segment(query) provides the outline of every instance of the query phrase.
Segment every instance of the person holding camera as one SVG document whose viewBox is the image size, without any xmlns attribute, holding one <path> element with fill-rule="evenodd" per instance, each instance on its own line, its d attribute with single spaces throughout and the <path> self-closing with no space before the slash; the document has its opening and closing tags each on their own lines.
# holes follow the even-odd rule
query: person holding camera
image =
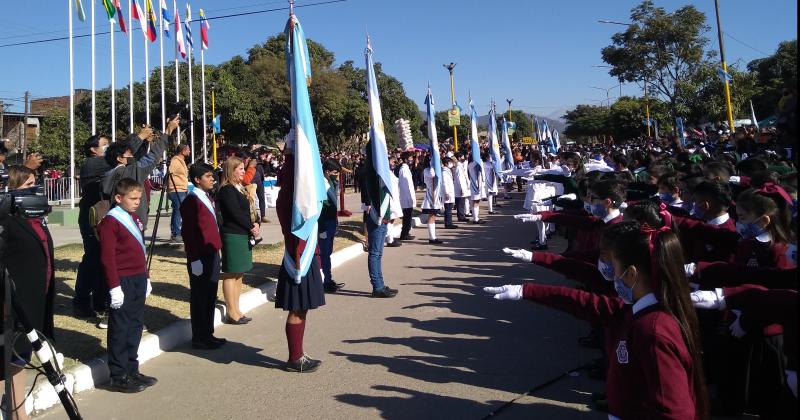
<svg viewBox="0 0 800 420">
<path fill-rule="evenodd" d="M 0 223 L 3 227 L 0 236 L 3 244 L 2 255 L 2 264 L 14 282 L 16 299 L 25 310 L 27 316 L 33 327 L 50 339 L 54 339 L 53 316 L 53 302 L 55 294 L 54 273 L 53 242 L 44 217 L 28 217 L 23 213 L 4 206 L 13 206 L 13 198 L 7 196 L 0 211 Z M 16 419 L 27 419 L 24 405 L 27 376 L 23 368 L 31 360 L 32 350 L 30 340 L 20 337 L 13 345 L 14 353 L 10 362 L 10 372 L 5 372 L 5 362 L 0 373 L 5 381 L 6 374 L 10 373 L 13 393 L 6 401 L 12 405 Z M 11 196 L 27 194 L 28 190 L 35 187 L 35 172 L 26 166 L 12 166 L 8 172 L 9 177 L 8 186 Z M 3 302 L 5 305 L 4 285 L 2 285 Z"/>
<path fill-rule="evenodd" d="M 246 324 L 252 320 L 241 312 L 239 305 L 239 299 L 242 287 L 243 273 L 251 270 L 253 266 L 252 247 L 260 232 L 260 224 L 254 220 L 250 202 L 243 181 L 245 173 L 244 162 L 236 156 L 231 156 L 224 161 L 221 186 L 217 194 L 218 211 L 221 219 L 220 224 L 220 231 L 222 243 L 222 258 L 221 269 L 223 273 L 223 292 L 226 308 L 226 316 L 224 321 L 229 324 L 240 325 Z"/>
<path fill-rule="evenodd" d="M 187 160 L 190 154 L 190 147 L 186 144 L 179 144 L 176 148 L 175 152 L 170 161 L 168 170 L 169 176 L 166 181 L 168 196 L 172 207 L 171 220 L 171 242 L 181 242 L 181 215 L 179 210 L 181 203 L 187 195 L 188 187 L 188 171 Z"/>
</svg>

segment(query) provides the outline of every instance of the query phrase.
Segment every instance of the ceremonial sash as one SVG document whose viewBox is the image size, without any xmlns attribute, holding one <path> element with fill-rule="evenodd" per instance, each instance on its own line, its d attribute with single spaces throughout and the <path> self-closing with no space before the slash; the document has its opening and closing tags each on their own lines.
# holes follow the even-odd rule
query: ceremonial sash
<svg viewBox="0 0 800 420">
<path fill-rule="evenodd" d="M 147 255 L 142 232 L 138 227 L 131 215 L 120 207 L 116 206 L 107 213 L 107 216 L 110 216 L 114 218 L 123 226 L 127 229 L 140 245 L 144 255 Z"/>
<path fill-rule="evenodd" d="M 188 195 L 193 195 L 198 198 L 199 201 L 207 208 L 216 221 L 216 213 L 212 204 L 208 196 L 205 191 L 199 190 L 203 193 L 197 194 L 198 188 L 194 188 Z"/>
</svg>

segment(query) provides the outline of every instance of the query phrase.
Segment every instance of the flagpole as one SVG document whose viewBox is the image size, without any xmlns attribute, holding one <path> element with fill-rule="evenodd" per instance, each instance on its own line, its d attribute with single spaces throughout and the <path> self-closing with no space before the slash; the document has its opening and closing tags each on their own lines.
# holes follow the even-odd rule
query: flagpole
<svg viewBox="0 0 800 420">
<path fill-rule="evenodd" d="M 67 0 L 69 7 L 69 72 L 70 94 L 70 208 L 74 210 L 75 204 L 75 159 L 74 152 L 75 148 L 74 111 L 74 68 L 73 45 L 73 0 Z M 94 7 L 92 7 L 92 22 L 94 14 Z M 92 33 L 94 33 L 94 29 L 92 26 Z M 94 127 L 94 117 L 93 119 L 93 129 Z M 94 98 L 94 89 L 93 91 L 93 100 Z M 93 64 L 94 62 L 94 54 L 93 56 Z M 93 36 L 91 41 L 94 41 Z"/>
<path fill-rule="evenodd" d="M 149 47 L 148 43 L 149 41 L 145 35 L 144 40 L 145 62 L 145 105 L 146 117 L 145 119 L 148 126 L 150 125 L 150 99 L 149 76 Z"/>
<path fill-rule="evenodd" d="M 725 57 L 723 38 L 723 31 L 721 26 L 721 22 L 719 10 L 719 1 L 715 0 L 715 5 L 716 19 L 718 30 L 718 39 L 720 51 L 720 56 L 722 69 L 725 73 L 724 82 L 724 89 L 728 122 L 729 122 L 729 128 L 732 135 L 735 131 L 732 110 L 730 90 L 730 83 L 727 76 L 727 65 Z"/>
<path fill-rule="evenodd" d="M 94 25 L 95 7 L 95 0 L 91 0 L 91 72 L 91 84 L 92 88 L 91 99 L 91 123 L 92 135 L 96 135 L 96 88 L 95 65 L 95 29 Z"/>
<path fill-rule="evenodd" d="M 159 2 L 159 12 L 160 16 L 159 23 L 159 43 L 160 65 L 160 72 L 161 94 L 161 110 L 162 128 L 162 132 L 166 130 L 166 119 L 165 96 L 164 66 L 163 43 L 164 34 L 163 25 L 164 16 L 163 15 L 163 10 L 161 10 L 161 5 Z"/>
<path fill-rule="evenodd" d="M 213 165 L 215 169 L 218 167 L 217 152 L 216 129 L 212 129 L 212 149 Z M 211 98 L 212 118 L 216 118 L 215 109 L 215 86 L 212 82 L 211 91 Z"/>
<path fill-rule="evenodd" d="M 130 33 L 128 34 L 129 64 L 129 97 L 130 119 L 129 127 L 130 133 L 134 133 L 134 93 L 133 60 L 132 55 L 133 39 L 132 34 L 133 30 L 132 19 L 132 1 L 128 1 L 128 26 Z"/>
<path fill-rule="evenodd" d="M 192 76 L 192 56 L 193 48 L 190 47 L 187 52 L 188 56 L 189 97 L 190 119 L 190 147 L 191 151 L 192 161 L 194 161 L 195 157 L 194 119 L 193 106 L 193 99 Z"/>
<path fill-rule="evenodd" d="M 108 23 L 110 23 L 110 45 L 111 55 L 110 59 L 111 65 L 111 122 L 112 138 L 112 142 L 115 142 L 116 138 L 116 131 L 115 86 L 115 65 L 114 32 L 114 21 L 112 20 Z"/>
<path fill-rule="evenodd" d="M 202 104 L 202 117 L 203 139 L 203 158 L 204 162 L 208 162 L 207 137 L 207 130 L 206 107 L 205 85 L 204 56 L 204 48 L 201 47 L 201 82 Z"/>
<path fill-rule="evenodd" d="M 177 28 L 175 32 L 175 101 L 177 104 L 180 100 L 179 64 L 178 32 Z M 177 131 L 177 143 L 180 143 L 181 135 L 181 130 L 179 125 Z M 178 15 L 178 11 L 175 0 L 173 0 L 173 9 L 177 18 Z M 176 18 L 176 28 L 178 23 Z M 180 110 L 177 111 L 180 112 Z"/>
</svg>

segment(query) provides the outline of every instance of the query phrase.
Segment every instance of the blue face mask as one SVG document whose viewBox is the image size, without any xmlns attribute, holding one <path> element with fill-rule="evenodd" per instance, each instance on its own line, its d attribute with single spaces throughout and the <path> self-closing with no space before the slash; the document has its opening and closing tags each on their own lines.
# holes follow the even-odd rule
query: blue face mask
<svg viewBox="0 0 800 420">
<path fill-rule="evenodd" d="M 614 281 L 614 277 L 615 273 L 614 268 L 612 264 L 605 261 L 598 257 L 597 267 L 598 265 L 598 270 L 604 278 L 608 282 Z"/>
<path fill-rule="evenodd" d="M 744 239 L 750 239 L 758 236 L 766 232 L 766 229 L 763 228 L 754 223 L 745 223 L 740 221 L 736 223 L 737 233 Z"/>
<path fill-rule="evenodd" d="M 598 202 L 597 204 L 592 204 L 591 209 L 591 214 L 599 218 L 604 219 L 608 214 L 608 209 Z"/>
<path fill-rule="evenodd" d="M 665 203 L 671 203 L 675 201 L 675 199 L 670 193 L 666 192 L 663 192 L 658 195 L 660 200 Z"/>
<path fill-rule="evenodd" d="M 614 286 L 616 291 L 621 299 L 627 304 L 634 304 L 633 295 L 633 290 L 638 282 L 638 278 L 632 287 L 628 287 L 623 281 L 621 275 L 620 277 L 614 276 Z"/>
<path fill-rule="evenodd" d="M 704 219 L 704 210 L 697 205 L 697 203 L 692 203 L 692 206 L 690 211 L 690 215 L 699 219 Z"/>
</svg>

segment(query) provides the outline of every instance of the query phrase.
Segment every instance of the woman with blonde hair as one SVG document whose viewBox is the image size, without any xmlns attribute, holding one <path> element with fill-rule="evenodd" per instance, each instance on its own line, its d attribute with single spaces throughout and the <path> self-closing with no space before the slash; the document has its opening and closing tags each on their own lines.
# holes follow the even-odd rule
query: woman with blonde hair
<svg viewBox="0 0 800 420">
<path fill-rule="evenodd" d="M 225 322 L 229 324 L 241 325 L 250 322 L 251 318 L 244 316 L 239 307 L 239 299 L 241 292 L 244 273 L 252 269 L 252 244 L 250 238 L 259 236 L 260 224 L 252 219 L 251 205 L 244 186 L 242 182 L 245 171 L 243 161 L 237 157 L 233 156 L 224 161 L 221 186 L 217 195 L 217 199 L 222 247 L 222 262 L 221 267 L 223 283 L 223 291 L 226 308 L 226 315 Z"/>
</svg>

